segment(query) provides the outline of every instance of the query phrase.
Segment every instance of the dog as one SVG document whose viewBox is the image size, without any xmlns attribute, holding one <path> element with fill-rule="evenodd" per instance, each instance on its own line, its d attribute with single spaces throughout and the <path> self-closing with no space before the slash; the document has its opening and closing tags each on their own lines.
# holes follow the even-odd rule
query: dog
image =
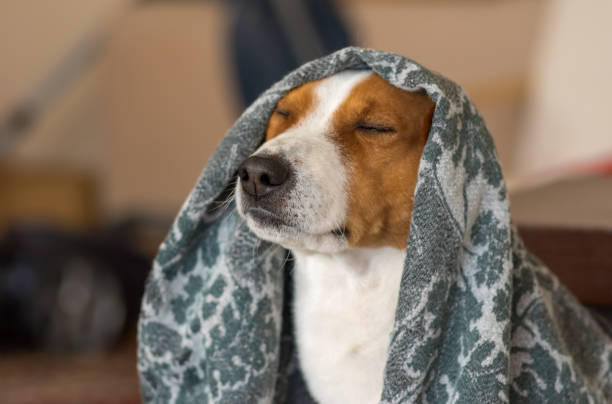
<svg viewBox="0 0 612 404">
<path fill-rule="evenodd" d="M 320 80 L 307 83 L 288 92 L 278 103 L 269 120 L 264 142 L 239 168 L 235 193 L 238 212 L 257 236 L 290 249 L 295 259 L 294 288 L 294 326 L 300 366 L 310 393 L 319 403 L 372 403 L 380 401 L 386 359 L 396 308 L 409 233 L 414 191 L 417 182 L 419 163 L 429 132 L 435 104 L 425 93 L 406 91 L 393 86 L 371 71 L 345 71 Z"/>
</svg>

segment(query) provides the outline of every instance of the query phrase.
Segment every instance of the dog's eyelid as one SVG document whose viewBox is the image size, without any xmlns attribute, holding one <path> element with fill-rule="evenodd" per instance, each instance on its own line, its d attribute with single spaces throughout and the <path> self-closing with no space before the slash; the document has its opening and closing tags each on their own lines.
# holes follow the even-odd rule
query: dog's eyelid
<svg viewBox="0 0 612 404">
<path fill-rule="evenodd" d="M 278 107 L 277 107 L 274 113 L 284 118 L 288 118 L 291 114 L 289 110 Z"/>
<path fill-rule="evenodd" d="M 368 132 L 385 133 L 395 133 L 396 131 L 394 127 L 389 125 L 364 121 L 360 121 L 355 124 L 355 129 L 362 131 Z"/>
</svg>

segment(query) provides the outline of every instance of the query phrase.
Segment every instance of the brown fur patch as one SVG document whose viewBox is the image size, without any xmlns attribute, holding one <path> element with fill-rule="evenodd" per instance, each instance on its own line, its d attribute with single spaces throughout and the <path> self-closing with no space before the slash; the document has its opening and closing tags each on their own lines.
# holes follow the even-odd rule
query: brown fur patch
<svg viewBox="0 0 612 404">
<path fill-rule="evenodd" d="M 319 81 L 313 81 L 300 86 L 287 93 L 278 103 L 274 111 L 269 119 L 265 140 L 267 141 L 283 133 L 296 124 L 303 117 L 309 112 L 313 105 L 314 97 L 314 90 Z"/>
<path fill-rule="evenodd" d="M 371 247 L 388 246 L 403 249 L 407 243 L 415 188 L 420 159 L 427 139 L 435 104 L 426 94 L 405 91 L 393 86 L 376 74 L 372 74 L 354 87 L 347 98 L 335 112 L 333 119 L 334 132 L 333 139 L 340 147 L 347 167 L 349 204 L 346 226 L 350 245 Z"/>
</svg>

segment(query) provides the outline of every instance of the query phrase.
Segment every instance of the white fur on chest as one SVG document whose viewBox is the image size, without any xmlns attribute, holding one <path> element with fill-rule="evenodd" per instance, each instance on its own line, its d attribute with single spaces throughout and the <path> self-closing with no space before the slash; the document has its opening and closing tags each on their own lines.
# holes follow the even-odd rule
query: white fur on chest
<svg viewBox="0 0 612 404">
<path fill-rule="evenodd" d="M 293 251 L 296 261 L 294 278 L 295 285 L 294 312 L 297 343 L 301 368 L 310 391 L 316 400 L 322 404 L 341 403 L 379 403 L 382 390 L 383 376 L 396 309 L 405 252 L 392 248 L 369 249 L 365 248 L 354 248 L 340 253 L 326 254 L 313 252 Z"/>
</svg>

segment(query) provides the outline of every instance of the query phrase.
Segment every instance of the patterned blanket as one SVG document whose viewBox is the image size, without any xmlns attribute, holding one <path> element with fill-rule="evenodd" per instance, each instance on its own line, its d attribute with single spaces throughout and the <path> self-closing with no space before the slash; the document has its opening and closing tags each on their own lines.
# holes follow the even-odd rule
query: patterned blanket
<svg viewBox="0 0 612 404">
<path fill-rule="evenodd" d="M 491 136 L 472 101 L 458 85 L 402 56 L 368 49 L 348 48 L 304 65 L 265 92 L 247 109 L 223 139 L 182 208 L 155 261 L 146 288 L 139 325 L 139 369 L 143 399 L 149 403 L 267 403 L 284 401 L 291 344 L 291 325 L 282 319 L 288 251 L 255 237 L 236 213 L 229 196 L 239 164 L 261 144 L 267 121 L 278 100 L 292 88 L 346 69 L 371 69 L 397 87 L 410 90 L 424 89 L 436 104 L 430 133 L 420 165 L 409 239 L 397 310 L 384 377 L 382 403 L 548 403 L 612 403 L 612 342 L 590 315 L 542 264 L 525 249 L 510 219 L 506 188 Z"/>
</svg>

